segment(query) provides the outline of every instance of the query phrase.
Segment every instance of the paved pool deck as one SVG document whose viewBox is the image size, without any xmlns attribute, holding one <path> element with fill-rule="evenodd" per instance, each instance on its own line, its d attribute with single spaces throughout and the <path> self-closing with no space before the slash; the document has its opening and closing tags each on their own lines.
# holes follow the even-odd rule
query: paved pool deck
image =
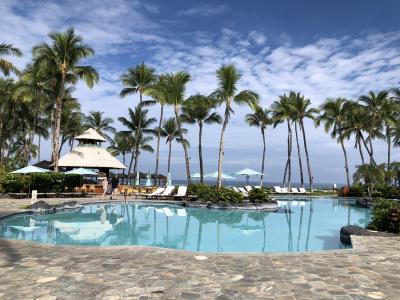
<svg viewBox="0 0 400 300">
<path fill-rule="evenodd" d="M 140 246 L 98 248 L 94 247 L 59 246 L 42 244 L 26 241 L 0 239 L 0 299 L 188 299 L 393 299 L 400 299 L 400 237 L 377 237 L 352 237 L 353 249 L 303 253 L 231 254 L 198 253 Z M 29 200 L 0 199 L 0 216 L 23 211 L 22 206 L 28 204 Z M 52 204 L 66 201 L 67 199 L 46 199 Z M 95 202 L 99 199 L 74 199 L 81 202 Z"/>
</svg>

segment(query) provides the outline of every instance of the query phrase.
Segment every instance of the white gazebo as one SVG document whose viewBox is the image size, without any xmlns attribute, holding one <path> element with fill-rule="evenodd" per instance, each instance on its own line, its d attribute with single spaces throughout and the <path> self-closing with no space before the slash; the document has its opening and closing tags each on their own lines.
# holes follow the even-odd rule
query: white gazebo
<svg viewBox="0 0 400 300">
<path fill-rule="evenodd" d="M 107 151 L 101 147 L 101 143 L 107 141 L 102 136 L 93 129 L 91 128 L 74 138 L 78 141 L 78 146 L 74 148 L 71 152 L 61 157 L 58 162 L 59 167 L 63 167 L 68 169 L 81 168 L 97 169 L 101 172 L 105 172 L 108 178 L 109 173 L 109 169 L 126 169 L 126 166 L 124 165 Z"/>
</svg>

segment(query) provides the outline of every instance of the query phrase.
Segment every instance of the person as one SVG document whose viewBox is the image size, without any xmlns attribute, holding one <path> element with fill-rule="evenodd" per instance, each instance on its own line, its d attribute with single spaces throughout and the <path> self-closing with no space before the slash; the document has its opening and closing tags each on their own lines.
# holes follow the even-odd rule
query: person
<svg viewBox="0 0 400 300">
<path fill-rule="evenodd" d="M 118 189 L 119 181 L 117 177 L 117 174 L 116 176 L 115 174 L 111 180 L 112 193 L 110 199 L 111 201 L 113 197 L 114 196 Z"/>
<path fill-rule="evenodd" d="M 103 193 L 102 198 L 103 200 L 107 192 L 108 188 L 108 181 L 106 177 L 105 177 L 102 182 Z"/>
</svg>

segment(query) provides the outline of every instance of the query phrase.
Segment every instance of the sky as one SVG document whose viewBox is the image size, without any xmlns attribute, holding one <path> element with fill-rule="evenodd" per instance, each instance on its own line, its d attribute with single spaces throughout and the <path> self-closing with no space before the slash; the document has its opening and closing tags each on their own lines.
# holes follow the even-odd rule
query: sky
<svg viewBox="0 0 400 300">
<path fill-rule="evenodd" d="M 268 108 L 279 96 L 292 90 L 300 92 L 317 107 L 328 97 L 345 97 L 356 100 L 362 94 L 398 86 L 400 71 L 400 20 L 398 16 L 400 2 L 396 0 L 339 0 L 221 1 L 196 1 L 174 0 L 167 1 L 123 0 L 12 1 L 0 0 L 0 42 L 11 43 L 23 51 L 23 58 L 10 58 L 20 69 L 31 60 L 31 48 L 40 42 L 49 41 L 48 33 L 73 27 L 95 51 L 96 55 L 83 63 L 92 65 L 100 72 L 100 82 L 91 90 L 80 82 L 73 95 L 79 99 L 83 113 L 98 109 L 116 120 L 114 126 L 119 130 L 124 129 L 116 118 L 127 115 L 127 111 L 138 103 L 138 96 L 118 97 L 122 87 L 120 77 L 128 68 L 144 62 L 158 73 L 185 71 L 192 75 L 186 91 L 187 96 L 198 93 L 207 95 L 217 88 L 215 72 L 222 64 L 234 64 L 241 73 L 239 88 L 255 90 L 259 95 L 261 104 Z M 226 132 L 223 171 L 229 173 L 248 167 L 259 170 L 261 165 L 262 145 L 260 129 L 248 127 L 244 120 L 250 109 L 243 106 L 236 106 Z M 343 154 L 339 145 L 320 128 L 315 128 L 312 122 L 306 122 L 306 131 L 315 183 L 344 183 L 345 179 Z M 282 125 L 274 129 L 267 129 L 266 181 L 278 181 L 282 179 L 286 158 L 286 127 Z M 217 166 L 220 124 L 205 127 L 203 143 L 205 172 L 214 172 Z M 198 172 L 197 127 L 186 125 L 190 147 L 191 173 Z M 182 147 L 178 144 L 173 144 L 172 173 L 174 178 L 184 178 L 185 170 Z M 351 173 L 360 161 L 358 152 L 354 147 L 354 140 L 346 141 Z M 140 156 L 139 167 L 140 171 L 154 171 L 155 156 L 145 153 Z M 376 160 L 384 162 L 387 154 L 386 145 L 381 141 L 374 141 Z M 166 171 L 168 148 L 162 141 L 160 171 Z M 293 151 L 293 181 L 299 181 L 297 151 Z M 50 156 L 50 145 L 44 143 L 42 159 Z M 150 115 L 158 118 L 159 106 L 150 107 Z M 393 160 L 400 160 L 400 152 L 398 148 L 393 150 Z M 172 108 L 167 108 L 167 117 L 172 115 Z"/>
</svg>

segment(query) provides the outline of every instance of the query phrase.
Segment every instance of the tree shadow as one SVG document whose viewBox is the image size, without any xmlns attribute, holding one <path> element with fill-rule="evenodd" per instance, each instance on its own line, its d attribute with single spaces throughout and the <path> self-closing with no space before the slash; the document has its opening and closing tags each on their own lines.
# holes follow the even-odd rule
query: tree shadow
<svg viewBox="0 0 400 300">
<path fill-rule="evenodd" d="M 0 238 L 0 252 L 1 254 L 0 267 L 7 267 L 11 266 L 20 260 L 21 260 L 22 256 L 18 253 L 18 251 L 12 244 L 9 240 L 2 238 Z"/>
</svg>

